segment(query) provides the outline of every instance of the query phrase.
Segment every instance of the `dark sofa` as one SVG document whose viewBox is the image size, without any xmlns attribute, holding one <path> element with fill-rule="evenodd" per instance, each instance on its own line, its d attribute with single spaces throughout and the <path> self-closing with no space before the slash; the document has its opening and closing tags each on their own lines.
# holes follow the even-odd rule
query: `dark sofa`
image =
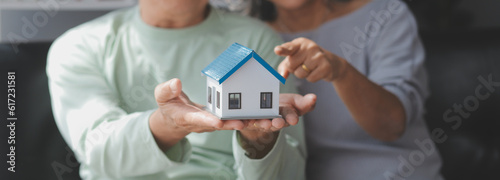
<svg viewBox="0 0 500 180">
<path fill-rule="evenodd" d="M 446 179 L 453 180 L 469 179 L 496 180 L 500 179 L 500 125 L 500 87 L 493 87 L 493 92 L 485 86 L 481 78 L 487 80 L 491 77 L 493 82 L 500 82 L 500 28 L 489 28 L 469 29 L 461 31 L 451 31 L 444 29 L 423 29 L 421 34 L 427 53 L 426 65 L 429 73 L 431 95 L 426 104 L 427 111 L 426 118 L 430 131 L 436 136 L 436 144 L 443 159 L 444 165 L 441 171 Z M 54 122 L 52 114 L 45 71 L 46 55 L 51 43 L 47 42 L 14 45 L 6 43 L 0 45 L 0 68 L 5 80 L 9 70 L 16 70 L 16 111 L 18 119 L 16 123 L 16 173 L 11 173 L 5 170 L 0 171 L 0 179 L 78 179 L 78 166 L 73 154 L 63 140 Z M 7 142 L 0 143 L 0 154 L 8 154 Z M 0 130 L 2 138 L 8 137 L 8 132 L 4 125 Z M 417 3 L 411 4 L 418 17 L 419 8 L 421 4 Z M 6 103 L 2 103 L 1 113 L 6 114 Z M 454 106 L 462 106 L 463 112 L 455 110 Z M 7 102 L 6 97 L 1 95 L 0 102 Z M 8 163 L 2 163 L 2 168 L 7 169 Z M 7 157 L 2 155 L 0 159 L 5 162 Z M 479 91 L 479 97 L 476 92 L 479 86 L 483 86 Z"/>
<path fill-rule="evenodd" d="M 500 36 L 496 36 L 500 30 L 445 34 L 422 34 L 427 53 L 426 66 L 429 74 L 431 95 L 426 104 L 427 113 L 426 120 L 430 131 L 436 136 L 435 142 L 441 154 L 444 164 L 441 172 L 448 180 L 473 180 L 477 179 L 486 180 L 500 180 L 500 52 Z M 488 81 L 491 76 L 493 82 L 498 82 L 499 86 L 492 88 L 493 92 L 485 86 L 484 80 Z"/>
<path fill-rule="evenodd" d="M 470 180 L 474 179 L 495 180 L 500 179 L 500 43 L 500 17 L 500 11 L 500 1 L 478 0 L 406 0 L 417 19 L 420 28 L 420 32 L 427 53 L 426 66 L 429 73 L 429 82 L 431 95 L 426 104 L 427 113 L 426 120 L 430 131 L 437 137 L 435 141 L 443 160 L 442 174 L 449 180 Z M 496 82 L 497 86 L 491 86 L 489 81 Z"/>
<path fill-rule="evenodd" d="M 18 119 L 16 123 L 16 173 L 6 171 L 8 164 L 2 162 L 2 171 L 0 171 L 0 179 L 20 179 L 24 180 L 30 179 L 57 180 L 59 175 L 64 180 L 80 179 L 78 175 L 78 165 L 71 150 L 68 147 L 62 138 L 53 119 L 50 98 L 48 90 L 47 77 L 45 72 L 46 56 L 51 43 L 30 43 L 18 45 L 4 44 L 0 44 L 0 72 L 7 78 L 7 71 L 16 71 L 16 108 L 15 112 Z M 6 129 L 2 127 L 1 130 L 2 143 L 0 143 L 0 154 L 9 154 L 7 143 L 3 143 L 3 138 L 7 138 L 9 132 L 5 132 Z M 6 114 L 7 104 L 2 104 L 2 114 Z M 0 101 L 7 102 L 6 96 L 2 95 Z M 4 162 L 8 160 L 2 155 L 0 159 Z"/>
</svg>

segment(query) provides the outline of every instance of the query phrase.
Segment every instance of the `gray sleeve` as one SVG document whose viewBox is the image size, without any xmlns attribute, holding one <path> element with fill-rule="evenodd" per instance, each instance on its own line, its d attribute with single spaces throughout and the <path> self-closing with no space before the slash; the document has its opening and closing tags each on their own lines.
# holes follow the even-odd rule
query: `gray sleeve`
<svg viewBox="0 0 500 180">
<path fill-rule="evenodd" d="M 369 59 L 369 67 L 367 75 L 369 79 L 378 84 L 398 97 L 405 109 L 407 123 L 421 119 L 424 112 L 424 104 L 427 93 L 427 78 L 426 71 L 424 66 L 425 52 L 418 35 L 418 31 L 415 19 L 405 4 L 400 1 L 400 5 L 391 12 L 389 18 L 386 18 L 380 27 L 378 33 L 371 42 L 367 48 L 367 52 Z"/>
</svg>

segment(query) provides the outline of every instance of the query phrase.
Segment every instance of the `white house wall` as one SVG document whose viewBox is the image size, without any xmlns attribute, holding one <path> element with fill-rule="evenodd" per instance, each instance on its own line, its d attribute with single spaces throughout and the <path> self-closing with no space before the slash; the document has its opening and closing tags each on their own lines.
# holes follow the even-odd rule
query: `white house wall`
<svg viewBox="0 0 500 180">
<path fill-rule="evenodd" d="M 211 112 L 220 117 L 222 116 L 222 111 L 223 103 L 221 100 L 221 109 L 219 109 L 216 107 L 217 101 L 216 96 L 217 98 L 217 91 L 221 92 L 221 97 L 222 95 L 222 89 L 220 84 L 219 86 L 219 83 L 211 78 L 207 77 L 207 88 L 205 89 L 205 93 L 207 97 L 205 99 L 207 107 L 209 110 Z M 208 87 L 212 87 L 212 104 L 208 104 Z M 215 112 L 214 110 L 215 108 Z"/>
<path fill-rule="evenodd" d="M 274 116 L 279 116 L 279 91 L 280 81 L 258 62 L 253 58 L 249 60 L 232 75 L 227 80 L 222 83 L 221 106 L 223 117 L 229 117 Z M 273 94 L 272 109 L 260 109 L 260 92 L 272 92 Z M 229 99 L 229 93 L 241 93 L 241 109 L 228 109 Z"/>
</svg>

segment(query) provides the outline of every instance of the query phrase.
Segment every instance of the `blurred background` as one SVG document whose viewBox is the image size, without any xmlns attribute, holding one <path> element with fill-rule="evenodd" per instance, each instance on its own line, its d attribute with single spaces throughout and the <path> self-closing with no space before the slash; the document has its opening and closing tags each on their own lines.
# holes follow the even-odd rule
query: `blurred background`
<svg viewBox="0 0 500 180">
<path fill-rule="evenodd" d="M 427 111 L 426 118 L 430 133 L 439 133 L 445 140 L 435 142 L 443 159 L 444 164 L 441 171 L 445 178 L 451 180 L 466 180 L 471 179 L 500 180 L 500 86 L 494 86 L 490 89 L 480 91 L 490 95 L 485 98 L 479 98 L 475 90 L 485 84 L 480 79 L 500 82 L 500 0 L 405 0 L 417 19 L 420 34 L 427 53 L 426 65 L 429 75 L 431 95 L 426 104 Z M 59 179 L 69 180 L 78 179 L 78 165 L 71 151 L 62 139 L 53 120 L 45 70 L 46 56 L 52 41 L 68 29 L 118 8 L 130 7 L 136 4 L 134 0 L 0 0 L 0 69 L 6 83 L 8 71 L 16 71 L 16 111 L 18 119 L 16 123 L 16 173 L 7 172 L 8 165 L 7 160 L 8 149 L 7 138 L 10 132 L 7 127 L 7 103 L 0 104 L 1 121 L 0 138 L 0 179 Z M 248 0 L 211 0 L 212 6 L 245 14 Z M 455 113 L 446 114 L 450 111 L 454 111 L 456 106 L 462 106 L 463 111 L 462 115 Z M 459 118 L 452 122 L 444 121 L 454 115 Z M 6 95 L 0 95 L 0 102 L 7 102 Z"/>
</svg>

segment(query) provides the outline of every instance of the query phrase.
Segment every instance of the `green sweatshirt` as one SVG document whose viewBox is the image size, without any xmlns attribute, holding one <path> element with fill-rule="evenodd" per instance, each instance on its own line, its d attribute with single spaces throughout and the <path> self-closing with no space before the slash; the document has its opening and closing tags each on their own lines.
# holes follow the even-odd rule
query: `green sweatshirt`
<svg viewBox="0 0 500 180">
<path fill-rule="evenodd" d="M 235 131 L 219 131 L 208 133 L 192 133 L 165 153 L 159 149 L 149 128 L 148 118 L 157 107 L 153 93 L 156 85 L 174 78 L 179 78 L 182 82 L 184 92 L 196 103 L 205 104 L 206 77 L 201 76 L 201 70 L 233 43 L 237 42 L 255 50 L 275 69 L 281 59 L 273 53 L 273 47 L 281 43 L 280 38 L 264 25 L 258 21 L 212 9 L 208 17 L 201 24 L 181 29 L 166 29 L 149 26 L 142 21 L 139 14 L 139 9 L 135 7 L 114 12 L 71 29 L 54 42 L 49 52 L 47 70 L 54 114 L 58 128 L 81 164 L 80 173 L 83 179 L 255 179 L 303 179 L 306 154 L 302 123 L 282 130 L 275 145 L 270 153 L 262 159 L 249 159 L 238 143 Z M 282 90 L 295 92 L 292 81 L 288 81 Z"/>
</svg>

